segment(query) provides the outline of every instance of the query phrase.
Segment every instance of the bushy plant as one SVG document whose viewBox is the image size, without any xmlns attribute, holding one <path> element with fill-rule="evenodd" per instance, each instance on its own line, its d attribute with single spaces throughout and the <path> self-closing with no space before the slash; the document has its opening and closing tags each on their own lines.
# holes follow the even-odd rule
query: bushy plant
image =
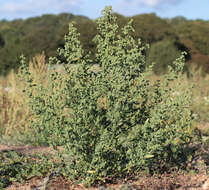
<svg viewBox="0 0 209 190">
<path fill-rule="evenodd" d="M 62 145 L 64 149 L 63 156 L 63 174 L 75 180 L 82 180 L 87 183 L 92 183 L 116 177 L 135 174 L 143 170 L 151 172 L 163 171 L 174 167 L 181 167 L 192 156 L 187 148 L 195 136 L 192 126 L 192 115 L 189 109 L 190 102 L 189 93 L 182 92 L 182 96 L 175 96 L 175 92 L 181 84 L 180 80 L 185 60 L 183 55 L 174 62 L 175 70 L 169 67 L 169 73 L 164 76 L 164 80 L 159 80 L 152 84 L 148 76 L 151 72 L 151 66 L 147 71 L 144 53 L 147 47 L 142 46 L 140 39 L 136 42 L 130 34 L 133 30 L 130 21 L 122 30 L 121 35 L 118 35 L 118 27 L 116 23 L 116 17 L 113 16 L 111 7 L 106 7 L 101 18 L 97 20 L 99 34 L 93 39 L 97 45 L 96 62 L 101 66 L 101 72 L 95 72 L 90 70 L 92 63 L 89 55 L 85 54 L 78 39 L 79 35 L 72 23 L 69 27 L 69 34 L 65 36 L 65 45 L 63 49 L 58 49 L 59 58 L 51 58 L 49 64 L 64 64 L 67 76 L 54 71 L 50 75 L 51 84 L 46 89 L 38 80 L 34 80 L 33 74 L 29 72 L 23 56 L 20 77 L 28 85 L 25 90 L 30 100 L 30 105 L 34 118 L 30 123 L 37 142 L 47 143 L 55 148 Z M 171 86 L 174 80 L 180 81 L 175 87 Z M 77 67 L 71 67 L 76 63 Z"/>
<path fill-rule="evenodd" d="M 165 73 L 168 69 L 168 65 L 175 66 L 171 63 L 182 54 L 181 53 L 175 46 L 174 42 L 168 40 L 164 40 L 162 41 L 157 42 L 153 44 L 152 44 L 148 52 L 147 59 L 147 63 L 150 64 L 153 62 L 155 62 L 156 63 L 153 69 L 154 73 L 159 75 Z"/>
</svg>

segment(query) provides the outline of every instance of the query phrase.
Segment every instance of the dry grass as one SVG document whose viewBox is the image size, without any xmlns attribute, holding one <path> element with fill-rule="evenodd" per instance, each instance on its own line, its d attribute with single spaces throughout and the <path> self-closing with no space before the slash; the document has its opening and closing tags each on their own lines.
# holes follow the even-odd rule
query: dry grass
<svg viewBox="0 0 209 190">
<path fill-rule="evenodd" d="M 1 86 L 2 86 L 0 95 L 1 99 L 0 106 L 1 104 L 0 110 L 0 114 L 2 119 L 0 120 L 1 128 L 1 132 L 7 135 L 10 135 L 11 131 L 15 129 L 24 129 L 27 124 L 27 120 L 28 120 L 30 115 L 26 97 L 25 96 L 21 91 L 22 87 L 23 89 L 23 84 L 18 81 L 17 77 L 14 73 L 13 70 L 5 79 L 1 80 Z"/>
<path fill-rule="evenodd" d="M 24 132 L 28 131 L 27 130 L 28 122 L 31 118 L 31 116 L 28 104 L 28 100 L 24 93 L 21 91 L 24 89 L 25 85 L 24 83 L 20 81 L 16 73 L 12 70 L 5 78 L 1 78 L 0 81 L 1 90 L 0 93 L 0 134 L 9 135 L 11 135 L 12 132 L 16 130 Z M 45 85 L 47 85 L 46 75 L 47 67 L 45 61 L 45 56 L 45 54 L 38 55 L 31 60 L 29 64 L 29 68 L 30 72 L 34 75 L 35 80 L 41 79 L 41 82 Z"/>
</svg>

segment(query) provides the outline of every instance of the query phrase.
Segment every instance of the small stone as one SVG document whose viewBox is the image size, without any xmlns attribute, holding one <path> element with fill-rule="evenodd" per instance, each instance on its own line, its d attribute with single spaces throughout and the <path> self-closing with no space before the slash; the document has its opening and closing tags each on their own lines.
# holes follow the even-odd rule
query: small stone
<svg viewBox="0 0 209 190">
<path fill-rule="evenodd" d="M 203 190 L 209 190 L 209 179 L 207 180 L 206 181 L 203 185 Z"/>
</svg>

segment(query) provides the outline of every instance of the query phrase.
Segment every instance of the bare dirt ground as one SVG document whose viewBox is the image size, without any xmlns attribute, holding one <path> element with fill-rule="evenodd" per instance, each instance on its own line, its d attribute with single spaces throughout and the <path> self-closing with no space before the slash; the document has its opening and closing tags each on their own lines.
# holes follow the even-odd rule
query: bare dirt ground
<svg viewBox="0 0 209 190">
<path fill-rule="evenodd" d="M 113 189 L 118 190 L 176 190 L 174 189 L 183 190 L 203 190 L 203 185 L 207 179 L 208 177 L 207 175 L 203 174 L 189 175 L 185 175 L 181 174 L 182 175 L 169 174 L 165 175 L 165 174 L 161 176 L 142 176 L 137 179 L 133 181 L 129 180 L 130 181 L 120 182 L 116 184 L 109 184 L 105 186 L 103 186 L 87 188 L 81 185 L 74 186 L 69 182 L 65 179 L 61 177 L 59 177 L 52 179 L 48 185 L 48 190 L 87 190 L 87 189 L 92 190 L 109 190 Z M 42 180 L 41 178 L 34 178 L 24 183 L 26 184 L 19 184 L 15 183 L 6 189 L 7 190 L 41 190 L 38 187 Z M 41 189 L 44 190 L 44 188 Z"/>
<path fill-rule="evenodd" d="M 209 177 L 205 169 L 199 170 L 199 174 L 186 174 L 180 173 L 164 174 L 160 176 L 156 176 L 142 175 L 136 179 L 130 180 L 119 181 L 114 184 L 108 184 L 105 186 L 101 186 L 97 187 L 87 188 L 81 185 L 73 186 L 68 180 L 63 177 L 54 177 L 47 183 L 47 188 L 43 187 L 37 188 L 42 182 L 44 178 L 33 178 L 29 180 L 24 184 L 13 183 L 12 185 L 6 188 L 6 190 L 46 190 L 44 189 L 53 190 L 69 190 L 73 189 L 78 190 L 84 190 L 88 189 L 93 190 L 109 190 L 113 189 L 118 190 L 176 190 L 174 189 L 183 190 L 204 190 L 203 185 L 205 181 L 209 179 Z M 0 152 L 7 150 L 12 150 L 26 154 L 42 153 L 53 154 L 53 150 L 49 147 L 45 147 L 23 146 L 11 146 L 0 144 Z M 57 148 L 61 150 L 61 147 Z M 209 150 L 208 153 L 209 155 Z"/>
</svg>

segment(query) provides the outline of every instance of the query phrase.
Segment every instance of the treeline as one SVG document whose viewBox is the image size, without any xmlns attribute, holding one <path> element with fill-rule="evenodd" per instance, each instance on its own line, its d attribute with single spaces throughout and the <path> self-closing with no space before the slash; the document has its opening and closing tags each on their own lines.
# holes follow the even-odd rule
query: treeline
<svg viewBox="0 0 209 190">
<path fill-rule="evenodd" d="M 133 35 L 135 39 L 141 38 L 143 43 L 147 43 L 150 44 L 150 48 L 146 56 L 148 63 L 157 62 L 154 69 L 157 74 L 165 72 L 168 64 L 172 64 L 172 61 L 178 57 L 183 50 L 187 52 L 186 60 L 187 62 L 187 67 L 191 65 L 195 65 L 198 67 L 202 67 L 204 72 L 209 73 L 209 21 L 197 20 L 188 20 L 183 17 L 177 17 L 170 19 L 163 19 L 153 14 L 144 14 L 128 17 L 115 13 L 118 19 L 118 23 L 120 27 L 126 24 L 129 19 L 132 18 L 135 31 Z M 0 21 L 0 74 L 5 74 L 13 68 L 17 69 L 19 65 L 19 58 L 21 54 L 31 58 L 35 55 L 44 51 L 47 57 L 56 56 L 56 49 L 64 46 L 64 40 L 63 36 L 68 33 L 68 26 L 70 21 L 75 21 L 79 32 L 81 34 L 80 39 L 85 50 L 92 52 L 92 57 L 94 57 L 95 45 L 92 41 L 97 32 L 95 21 L 91 20 L 84 16 L 76 16 L 72 14 L 63 13 L 58 15 L 45 15 L 24 20 L 20 19 L 11 21 L 4 20 Z"/>
</svg>

